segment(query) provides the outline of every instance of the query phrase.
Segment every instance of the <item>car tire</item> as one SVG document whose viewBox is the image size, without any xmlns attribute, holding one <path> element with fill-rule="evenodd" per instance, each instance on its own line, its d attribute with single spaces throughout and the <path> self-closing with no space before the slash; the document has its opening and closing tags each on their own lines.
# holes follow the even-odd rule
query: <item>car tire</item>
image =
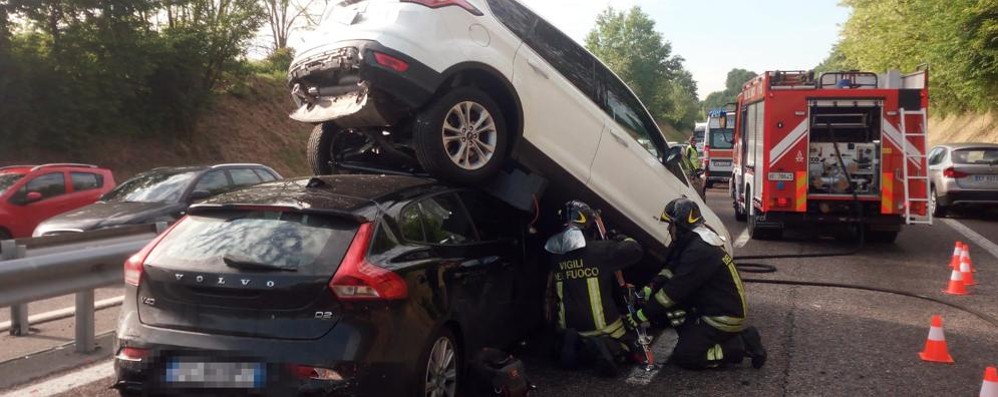
<svg viewBox="0 0 998 397">
<path fill-rule="evenodd" d="M 734 202 L 734 209 L 735 217 L 736 221 L 741 222 L 747 222 L 748 217 L 745 211 L 741 209 L 741 207 L 738 202 Z"/>
<path fill-rule="evenodd" d="M 328 123 L 316 125 L 312 131 L 307 146 L 307 160 L 312 172 L 316 175 L 328 175 L 333 173 L 331 146 L 334 137 L 337 131 L 333 125 Z"/>
<path fill-rule="evenodd" d="M 764 228 L 758 226 L 758 219 L 762 216 L 758 214 L 747 215 L 748 224 L 748 232 L 751 239 L 756 240 L 776 240 L 782 238 L 783 232 L 783 228 Z"/>
<path fill-rule="evenodd" d="M 932 209 L 932 216 L 939 218 L 946 218 L 949 208 L 938 203 L 940 198 L 939 198 L 935 187 L 932 187 L 930 195 L 930 206 Z"/>
<path fill-rule="evenodd" d="M 448 328 L 443 328 L 431 337 L 421 356 L 416 368 L 418 367 L 416 387 L 414 391 L 414 396 L 425 397 L 438 396 L 453 396 L 461 392 L 461 385 L 463 365 L 461 351 L 454 334 Z M 434 391 L 439 391 L 443 394 L 435 394 Z"/>
<path fill-rule="evenodd" d="M 417 114 L 413 129 L 413 144 L 417 158 L 424 171 L 439 178 L 458 183 L 482 185 L 499 172 L 507 156 L 511 136 L 500 108 L 493 99 L 477 88 L 469 86 L 453 89 L 432 102 Z"/>
</svg>

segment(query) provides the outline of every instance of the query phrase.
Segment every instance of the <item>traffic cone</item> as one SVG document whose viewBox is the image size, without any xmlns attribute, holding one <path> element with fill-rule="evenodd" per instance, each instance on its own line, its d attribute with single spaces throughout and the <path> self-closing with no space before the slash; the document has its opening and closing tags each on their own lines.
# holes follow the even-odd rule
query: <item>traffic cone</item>
<svg viewBox="0 0 998 397">
<path fill-rule="evenodd" d="M 942 318 L 938 315 L 934 315 L 931 322 L 931 326 L 923 351 L 918 354 L 923 361 L 947 363 L 954 363 L 953 359 L 949 353 L 942 326 Z"/>
<path fill-rule="evenodd" d="M 980 397 L 998 397 L 998 369 L 992 366 L 986 369 L 980 393 Z"/>
<path fill-rule="evenodd" d="M 963 245 L 962 252 L 966 254 L 967 258 L 967 261 L 970 263 L 970 267 L 972 272 L 976 272 L 976 268 L 973 265 L 973 263 L 970 252 L 970 248 L 968 244 L 964 243 Z"/>
<path fill-rule="evenodd" d="M 947 289 L 942 292 L 953 295 L 968 295 L 963 279 L 962 274 L 959 270 L 953 270 L 951 273 L 951 277 Z"/>
<path fill-rule="evenodd" d="M 960 270 L 965 286 L 971 286 L 976 285 L 973 276 L 973 270 L 972 265 L 970 261 L 969 254 L 969 250 L 963 249 L 965 250 L 961 250 L 960 265 Z"/>
<path fill-rule="evenodd" d="M 962 254 L 963 243 L 958 240 L 955 244 L 950 264 L 951 269 L 959 269 L 960 263 L 961 254 Z"/>
</svg>

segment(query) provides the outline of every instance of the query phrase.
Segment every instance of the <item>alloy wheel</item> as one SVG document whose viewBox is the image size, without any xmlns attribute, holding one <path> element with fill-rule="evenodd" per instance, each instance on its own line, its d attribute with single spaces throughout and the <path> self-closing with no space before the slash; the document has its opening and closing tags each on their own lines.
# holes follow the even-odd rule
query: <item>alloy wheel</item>
<svg viewBox="0 0 998 397">
<path fill-rule="evenodd" d="M 498 141 L 498 132 L 494 118 L 485 107 L 478 103 L 470 101 L 465 101 L 457 104 L 451 108 L 445 116 L 442 128 L 442 140 L 446 154 L 454 164 L 466 170 L 477 170 L 486 166 L 495 154 Z"/>
<path fill-rule="evenodd" d="M 430 397 L 452 397 L 456 395 L 457 389 L 457 353 L 452 342 L 449 338 L 441 336 L 434 344 L 429 354 L 424 381 L 424 385 L 425 396 Z"/>
</svg>

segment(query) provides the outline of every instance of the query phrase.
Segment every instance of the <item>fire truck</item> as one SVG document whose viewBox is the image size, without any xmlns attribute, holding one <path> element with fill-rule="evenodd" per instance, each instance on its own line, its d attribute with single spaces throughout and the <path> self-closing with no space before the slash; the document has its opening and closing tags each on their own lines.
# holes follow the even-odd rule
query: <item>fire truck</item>
<svg viewBox="0 0 998 397">
<path fill-rule="evenodd" d="M 844 229 L 861 230 L 867 241 L 893 242 L 904 224 L 931 224 L 926 155 L 927 138 L 928 74 L 925 69 L 906 75 L 894 70 L 883 74 L 854 71 L 824 73 L 816 77 L 813 71 L 769 71 L 747 82 L 737 99 L 731 192 L 737 220 L 748 222 L 748 232 L 753 239 L 780 239 L 785 227 L 794 225 L 841 224 L 850 226 Z"/>
</svg>

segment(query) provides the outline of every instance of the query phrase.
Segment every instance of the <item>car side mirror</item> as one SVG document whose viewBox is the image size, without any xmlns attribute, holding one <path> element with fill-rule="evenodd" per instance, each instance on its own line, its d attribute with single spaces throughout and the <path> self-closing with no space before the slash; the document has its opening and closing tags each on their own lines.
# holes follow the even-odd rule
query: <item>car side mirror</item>
<svg viewBox="0 0 998 397">
<path fill-rule="evenodd" d="M 33 192 L 28 192 L 26 196 L 25 197 L 24 203 L 27 204 L 33 203 L 39 201 L 43 199 L 43 195 L 39 192 L 35 191 L 31 191 Z"/>
<path fill-rule="evenodd" d="M 678 146 L 674 146 L 667 149 L 663 157 L 663 164 L 668 165 L 674 164 L 679 162 L 682 157 L 682 148 Z"/>
<path fill-rule="evenodd" d="M 213 195 L 209 192 L 204 190 L 196 190 L 191 193 L 188 198 L 188 201 L 193 203 L 194 202 L 203 200 L 211 197 Z"/>
</svg>

